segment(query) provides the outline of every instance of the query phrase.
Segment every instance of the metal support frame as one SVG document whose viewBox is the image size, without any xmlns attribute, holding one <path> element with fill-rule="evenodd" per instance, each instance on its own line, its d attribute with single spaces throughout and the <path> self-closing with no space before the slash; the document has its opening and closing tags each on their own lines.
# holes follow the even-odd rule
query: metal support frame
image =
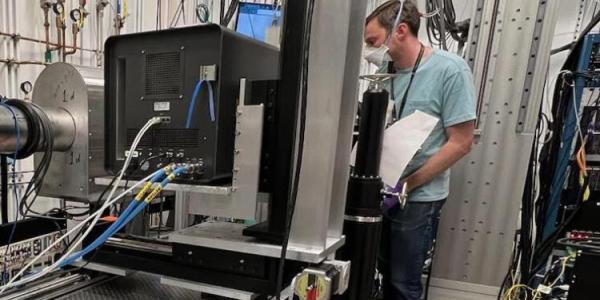
<svg viewBox="0 0 600 300">
<path fill-rule="evenodd" d="M 351 136 L 354 115 L 346 112 L 355 110 L 361 43 L 348 44 L 350 39 L 360 41 L 362 34 L 362 26 L 351 26 L 350 15 L 360 15 L 366 12 L 354 10 L 365 6 L 362 0 L 332 0 L 328 1 L 316 1 L 312 27 L 309 66 L 308 99 L 304 155 L 300 178 L 300 184 L 287 255 L 289 265 L 312 263 L 318 264 L 334 254 L 344 243 L 342 232 L 346 187 L 348 179 Z M 252 213 L 256 211 L 256 192 L 244 193 L 239 181 L 234 180 L 235 186 L 225 187 L 188 186 L 175 183 L 166 187 L 177 191 L 176 210 L 181 219 L 176 224 L 177 232 L 169 236 L 176 249 L 201 249 L 200 251 L 219 251 L 236 255 L 249 255 L 261 256 L 268 262 L 278 261 L 282 246 L 260 242 L 253 238 L 242 234 L 245 225 L 229 223 L 205 224 L 187 227 L 188 212 L 199 213 L 208 206 L 204 200 L 208 199 L 216 205 L 227 205 L 239 191 L 240 201 L 255 202 Z M 269 221 L 276 230 L 283 217 L 272 212 L 280 212 L 288 197 L 290 168 L 286 167 L 293 157 L 294 142 L 288 145 L 295 123 L 277 127 L 283 145 L 277 148 L 277 168 L 273 172 L 278 175 L 270 204 Z M 281 101 L 279 116 L 294 119 L 298 94 L 293 93 L 298 80 L 280 83 Z M 133 264 L 132 257 L 124 254 L 125 250 L 114 253 L 110 246 L 99 252 L 95 259 L 123 266 Z M 281 68 L 287 81 L 291 73 L 300 74 L 292 65 L 300 56 L 286 57 L 295 53 L 289 49 L 299 46 L 293 42 L 283 44 L 284 59 L 291 60 Z M 287 21 L 296 20 L 295 27 L 287 28 L 285 34 L 299 34 L 298 11 L 292 8 L 302 6 L 303 1 L 289 1 L 289 17 Z M 241 124 L 241 136 L 247 135 L 259 141 L 247 128 L 255 125 Z M 260 118 L 244 106 L 240 120 L 247 116 L 253 120 Z M 162 262 L 147 266 L 150 271 L 168 268 Z M 356 61 L 348 60 L 345 54 L 346 48 Z M 177 264 L 178 268 L 195 269 L 190 265 Z M 234 172 L 239 180 L 244 180 L 242 174 Z M 209 199 L 207 195 L 211 197 L 218 195 L 220 199 Z M 247 156 L 245 162 L 250 163 L 252 158 Z M 107 184 L 107 178 L 97 180 Z M 237 150 L 244 150 L 242 146 L 236 145 Z M 183 258 L 187 259 L 186 253 L 180 253 Z M 194 198 L 201 193 L 203 198 Z M 217 207 L 209 214 L 214 215 Z M 346 69 L 353 70 L 346 75 Z M 249 178 L 258 179 L 250 174 Z M 252 288 L 261 289 L 260 285 Z"/>
</svg>

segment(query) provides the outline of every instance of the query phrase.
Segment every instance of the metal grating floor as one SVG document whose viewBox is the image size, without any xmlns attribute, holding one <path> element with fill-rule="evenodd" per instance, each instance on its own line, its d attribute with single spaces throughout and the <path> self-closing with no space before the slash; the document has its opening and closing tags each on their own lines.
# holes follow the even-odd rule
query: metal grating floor
<svg viewBox="0 0 600 300">
<path fill-rule="evenodd" d="M 82 299 L 89 300 L 112 299 L 143 300 L 162 299 L 191 299 L 198 300 L 203 299 L 200 292 L 193 291 L 185 289 L 173 287 L 161 284 L 159 277 L 148 274 L 140 273 L 135 273 L 126 277 L 119 277 L 104 283 L 91 287 L 80 290 L 67 296 L 64 296 L 57 299 L 64 300 L 78 300 Z"/>
</svg>

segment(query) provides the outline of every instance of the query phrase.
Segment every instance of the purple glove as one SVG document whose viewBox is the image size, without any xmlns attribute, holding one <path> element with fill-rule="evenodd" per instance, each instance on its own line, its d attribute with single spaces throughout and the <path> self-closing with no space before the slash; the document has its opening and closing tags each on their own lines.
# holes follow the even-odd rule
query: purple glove
<svg viewBox="0 0 600 300">
<path fill-rule="evenodd" d="M 389 186 L 385 188 L 384 197 L 382 204 L 382 208 L 385 212 L 396 206 L 401 204 L 401 199 L 405 199 L 406 195 L 402 195 L 403 193 L 403 188 L 405 188 L 405 183 L 399 180 L 395 187 L 391 188 Z M 405 205 L 402 205 L 402 209 L 403 207 Z"/>
</svg>

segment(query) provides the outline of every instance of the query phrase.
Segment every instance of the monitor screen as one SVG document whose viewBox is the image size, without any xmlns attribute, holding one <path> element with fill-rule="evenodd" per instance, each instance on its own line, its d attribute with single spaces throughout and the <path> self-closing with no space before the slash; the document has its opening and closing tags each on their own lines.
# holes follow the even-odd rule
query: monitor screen
<svg viewBox="0 0 600 300">
<path fill-rule="evenodd" d="M 280 7 L 276 7 L 271 4 L 266 4 L 250 3 L 240 2 L 239 11 L 236 26 L 236 31 L 249 37 L 265 42 L 267 42 L 267 33 L 270 28 L 275 25 L 278 25 L 281 17 L 281 12 Z"/>
</svg>

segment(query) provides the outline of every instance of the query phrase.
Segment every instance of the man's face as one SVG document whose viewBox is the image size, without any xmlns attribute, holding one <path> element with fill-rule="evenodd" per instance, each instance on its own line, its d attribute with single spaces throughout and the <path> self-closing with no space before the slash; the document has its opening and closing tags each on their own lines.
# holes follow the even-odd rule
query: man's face
<svg viewBox="0 0 600 300">
<path fill-rule="evenodd" d="M 386 41 L 388 35 L 387 31 L 376 18 L 375 18 L 366 25 L 364 35 L 364 40 L 367 46 L 373 47 L 377 48 L 383 45 Z"/>
</svg>

